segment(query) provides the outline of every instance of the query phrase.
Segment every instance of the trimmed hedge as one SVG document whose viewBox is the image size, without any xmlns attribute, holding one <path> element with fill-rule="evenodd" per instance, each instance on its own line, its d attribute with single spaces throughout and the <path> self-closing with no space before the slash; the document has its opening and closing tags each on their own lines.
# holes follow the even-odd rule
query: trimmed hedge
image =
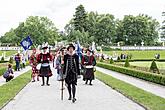
<svg viewBox="0 0 165 110">
<path fill-rule="evenodd" d="M 7 63 L 9 61 L 0 61 L 0 63 Z"/>
<path fill-rule="evenodd" d="M 97 66 L 111 70 L 125 74 L 131 76 L 142 79 L 148 81 L 163 85 L 165 85 L 165 76 L 159 74 L 149 73 L 151 72 L 146 72 L 138 70 L 136 70 L 128 68 L 118 66 L 104 63 L 99 62 L 98 61 Z"/>
</svg>

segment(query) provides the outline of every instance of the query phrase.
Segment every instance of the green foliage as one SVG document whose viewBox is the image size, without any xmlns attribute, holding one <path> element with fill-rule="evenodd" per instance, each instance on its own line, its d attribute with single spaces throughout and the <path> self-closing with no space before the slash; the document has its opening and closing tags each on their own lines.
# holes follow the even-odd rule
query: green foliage
<svg viewBox="0 0 165 110">
<path fill-rule="evenodd" d="M 150 71 L 152 71 L 153 73 L 157 73 L 155 72 L 159 73 L 159 71 L 156 63 L 155 60 L 153 60 L 150 67 Z"/>
<path fill-rule="evenodd" d="M 4 57 L 2 57 L 1 60 L 2 63 L 4 61 Z"/>
<path fill-rule="evenodd" d="M 149 109 L 150 110 L 164 110 L 165 106 L 165 99 L 161 97 L 155 95 L 149 92 L 143 90 L 130 84 L 125 82 L 112 77 L 112 76 L 105 74 L 101 72 L 97 71 L 96 73 L 96 77 L 112 88 L 118 91 L 127 97 L 144 106 L 144 107 Z"/>
<path fill-rule="evenodd" d="M 76 10 L 73 20 L 74 30 L 82 32 L 86 32 L 87 30 L 87 14 L 85 10 L 83 5 L 79 5 L 76 9 Z"/>
<path fill-rule="evenodd" d="M 165 12 L 162 12 L 162 16 L 164 17 L 164 21 L 163 19 L 161 30 L 162 30 L 161 33 L 161 38 L 165 38 Z"/>
<path fill-rule="evenodd" d="M 130 65 L 128 57 L 125 61 L 125 63 L 124 67 L 129 67 Z"/>
<path fill-rule="evenodd" d="M 10 56 L 9 63 L 13 64 L 14 60 L 12 56 L 11 58 Z"/>
<path fill-rule="evenodd" d="M 120 62 L 121 60 L 120 56 L 117 57 L 117 62 Z"/>
<path fill-rule="evenodd" d="M 132 55 L 131 59 L 134 60 L 135 59 L 136 60 L 140 59 L 144 60 L 151 59 L 149 60 L 153 59 L 152 60 L 155 58 L 155 54 L 159 54 L 158 53 L 160 54 L 160 59 L 165 59 L 165 52 L 161 50 L 147 50 L 143 51 L 135 50 L 134 51 L 132 50 L 126 51 L 122 50 L 124 51 L 116 51 L 114 52 L 118 55 L 121 55 L 121 53 L 125 53 L 126 55 L 130 55 L 131 54 Z M 103 53 L 104 53 L 111 56 L 113 55 L 113 52 L 111 51 L 103 51 Z"/>
<path fill-rule="evenodd" d="M 0 40 L 2 41 L 0 42 L 7 43 L 11 43 L 9 42 L 15 43 L 19 45 L 20 45 L 20 41 L 24 38 L 28 36 L 30 36 L 33 42 L 33 44 L 42 44 L 44 42 L 48 42 L 50 44 L 54 44 L 55 39 L 56 41 L 61 39 L 59 35 L 58 34 L 57 29 L 52 21 L 46 17 L 31 16 L 27 18 L 25 22 L 21 22 L 17 28 L 13 29 L 12 29 L 3 36 L 2 37 Z"/>
<path fill-rule="evenodd" d="M 3 68 L 0 68 L 0 76 L 3 75 L 6 70 L 7 70 L 7 66 L 5 69 L 5 67 L 1 67 Z"/>
<path fill-rule="evenodd" d="M 159 24 L 156 20 L 151 17 L 147 15 L 141 14 L 137 16 L 129 15 L 123 17 L 125 18 L 121 20 L 115 19 L 114 15 L 110 14 L 99 14 L 96 12 L 92 12 L 86 13 L 84 7 L 81 5 L 76 8 L 76 12 L 74 16 L 75 17 L 71 19 L 70 23 L 66 25 L 65 32 L 69 35 L 73 33 L 73 31 L 78 30 L 82 33 L 84 32 L 86 33 L 87 31 L 89 39 L 91 36 L 94 42 L 95 40 L 96 45 L 100 45 L 98 46 L 105 45 L 113 45 L 119 42 L 120 42 L 124 45 L 135 45 L 133 44 L 141 45 L 142 40 L 143 41 L 145 45 L 157 45 L 158 36 L 158 32 L 157 30 L 159 26 Z M 75 40 L 76 35 L 75 37 L 71 37 Z"/>
<path fill-rule="evenodd" d="M 101 57 L 100 62 L 103 62 L 103 59 Z"/>
<path fill-rule="evenodd" d="M 156 43 L 154 42 L 158 40 L 158 33 L 157 29 L 159 26 L 159 25 L 158 21 L 157 21 L 151 17 L 150 17 L 147 15 L 141 14 L 137 16 L 129 15 L 124 16 L 124 19 L 122 20 L 117 20 L 117 31 L 116 29 L 117 37 L 116 42 L 123 41 L 125 42 L 125 45 L 135 45 L 133 44 L 141 45 L 142 40 L 143 41 L 145 45 L 153 45 Z"/>
<path fill-rule="evenodd" d="M 111 57 L 110 62 L 111 65 L 112 63 L 113 65 L 114 61 Z"/>
<path fill-rule="evenodd" d="M 1 100 L 0 101 L 0 109 L 8 102 L 14 98 L 16 94 L 18 94 L 19 91 L 30 82 L 31 78 L 30 76 L 31 72 L 32 71 L 29 71 L 21 75 L 15 79 L 14 79 L 6 84 L 2 85 L 0 88 L 0 94 L 1 92 L 0 96 Z"/>
<path fill-rule="evenodd" d="M 111 70 L 125 74 L 131 76 L 142 79 L 148 81 L 163 85 L 165 85 L 165 77 L 164 75 L 149 73 L 151 72 L 146 72 L 138 70 L 136 70 L 129 68 L 122 67 L 114 65 L 104 63 L 98 62 L 97 61 L 97 66 Z"/>
</svg>

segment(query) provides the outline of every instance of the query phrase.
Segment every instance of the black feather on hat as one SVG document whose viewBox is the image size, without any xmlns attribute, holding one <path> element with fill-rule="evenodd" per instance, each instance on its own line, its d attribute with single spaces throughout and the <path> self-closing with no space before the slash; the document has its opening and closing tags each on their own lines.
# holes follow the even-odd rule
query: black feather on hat
<svg viewBox="0 0 165 110">
<path fill-rule="evenodd" d="M 75 50 L 75 46 L 73 44 L 69 44 L 69 46 L 67 48 L 68 51 L 70 47 L 74 48 L 72 49 Z"/>
</svg>

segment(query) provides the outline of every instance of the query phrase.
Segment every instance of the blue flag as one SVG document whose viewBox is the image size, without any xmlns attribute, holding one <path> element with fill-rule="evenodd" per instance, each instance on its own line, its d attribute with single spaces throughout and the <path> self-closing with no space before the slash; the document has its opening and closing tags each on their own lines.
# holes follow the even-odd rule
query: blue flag
<svg viewBox="0 0 165 110">
<path fill-rule="evenodd" d="M 21 44 L 21 45 L 24 49 L 25 50 L 29 49 L 29 47 L 33 44 L 31 38 L 30 40 L 30 36 L 28 36 L 22 40 L 20 44 Z"/>
</svg>

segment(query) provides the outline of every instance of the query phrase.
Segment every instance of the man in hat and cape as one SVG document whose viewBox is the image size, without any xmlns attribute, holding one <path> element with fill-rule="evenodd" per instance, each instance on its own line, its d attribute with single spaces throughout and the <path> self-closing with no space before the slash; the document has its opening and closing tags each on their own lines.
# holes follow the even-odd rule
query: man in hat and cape
<svg viewBox="0 0 165 110">
<path fill-rule="evenodd" d="M 79 56 L 74 53 L 75 48 L 73 44 L 70 44 L 67 49 L 68 53 L 65 55 L 64 56 L 64 67 L 63 71 L 64 69 L 63 73 L 65 77 L 66 75 L 65 80 L 65 82 L 68 89 L 69 97 L 68 101 L 69 100 L 72 100 L 73 104 L 76 100 L 75 96 L 76 92 L 77 78 L 79 74 L 80 76 L 79 61 Z"/>
</svg>

